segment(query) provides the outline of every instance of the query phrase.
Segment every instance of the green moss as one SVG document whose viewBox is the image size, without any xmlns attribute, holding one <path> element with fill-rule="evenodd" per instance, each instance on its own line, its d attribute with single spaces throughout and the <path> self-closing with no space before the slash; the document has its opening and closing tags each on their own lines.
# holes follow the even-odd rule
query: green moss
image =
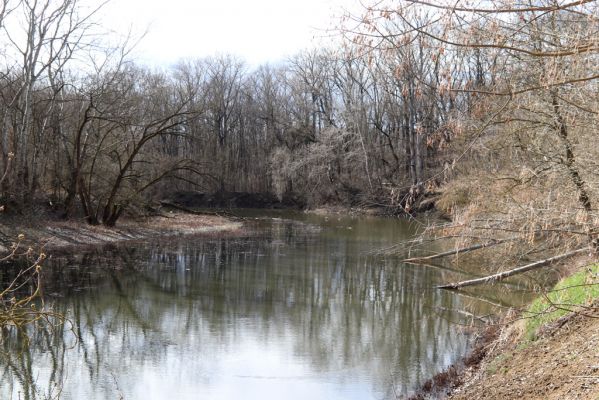
<svg viewBox="0 0 599 400">
<path fill-rule="evenodd" d="M 552 322 L 574 310 L 579 306 L 588 305 L 599 297 L 599 264 L 580 269 L 580 271 L 559 281 L 553 289 L 535 300 L 529 307 L 526 314 L 530 316 L 526 325 L 526 336 L 530 341 L 535 339 L 539 328 L 544 325 Z"/>
</svg>

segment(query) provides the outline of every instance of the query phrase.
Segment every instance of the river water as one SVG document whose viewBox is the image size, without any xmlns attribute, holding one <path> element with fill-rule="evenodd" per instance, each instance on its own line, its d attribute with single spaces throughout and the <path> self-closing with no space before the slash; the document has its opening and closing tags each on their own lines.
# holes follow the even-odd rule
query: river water
<svg viewBox="0 0 599 400">
<path fill-rule="evenodd" d="M 68 318 L 66 325 L 46 325 L 30 333 L 27 339 L 11 330 L 4 331 L 1 356 L 0 399 L 217 399 L 327 399 L 398 399 L 464 354 L 468 346 L 470 327 L 475 320 L 468 314 L 484 315 L 496 311 L 490 301 L 434 288 L 435 284 L 465 277 L 445 269 L 401 264 L 401 256 L 382 255 L 372 252 L 413 238 L 419 226 L 408 221 L 368 217 L 325 217 L 288 213 L 249 215 L 244 233 L 227 238 L 205 236 L 155 240 L 105 247 L 76 254 L 53 257 L 45 268 L 45 303 Z"/>
</svg>

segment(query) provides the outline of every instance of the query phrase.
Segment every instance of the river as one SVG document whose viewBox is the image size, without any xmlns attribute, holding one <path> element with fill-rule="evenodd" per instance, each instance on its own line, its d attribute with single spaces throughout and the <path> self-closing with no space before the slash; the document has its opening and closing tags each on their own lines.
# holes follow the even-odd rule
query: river
<svg viewBox="0 0 599 400">
<path fill-rule="evenodd" d="M 435 289 L 433 285 L 465 276 L 442 268 L 401 264 L 401 255 L 382 255 L 374 251 L 414 238 L 419 224 L 403 220 L 368 217 L 318 216 L 284 212 L 265 214 L 247 214 L 245 233 L 224 238 L 216 236 L 192 236 L 113 245 L 74 254 L 53 256 L 44 268 L 45 303 L 68 318 L 64 325 L 44 325 L 25 338 L 11 330 L 4 330 L 1 356 L 0 398 L 5 399 L 208 399 L 382 400 L 399 398 L 466 353 L 473 320 L 468 314 L 484 315 L 497 311 L 490 303 L 501 302 Z"/>
</svg>

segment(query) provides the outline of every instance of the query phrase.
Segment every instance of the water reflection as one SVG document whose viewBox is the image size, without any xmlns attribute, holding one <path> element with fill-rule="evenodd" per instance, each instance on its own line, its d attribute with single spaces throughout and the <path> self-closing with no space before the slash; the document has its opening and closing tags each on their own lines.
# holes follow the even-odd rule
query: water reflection
<svg viewBox="0 0 599 400">
<path fill-rule="evenodd" d="M 0 398 L 36 399 L 57 396 L 66 399 L 281 399 L 390 399 L 405 394 L 466 351 L 466 337 L 458 324 L 461 315 L 452 311 L 468 306 L 476 312 L 487 312 L 491 305 L 432 288 L 437 281 L 452 279 L 445 270 L 399 264 L 398 258 L 369 255 L 368 250 L 389 245 L 414 235 L 410 225 L 394 220 L 302 217 L 303 221 L 283 219 L 257 220 L 253 236 L 227 239 L 185 238 L 178 241 L 107 247 L 98 251 L 56 258 L 45 276 L 46 293 L 56 310 L 66 314 L 73 326 L 46 327 L 32 333 L 29 342 L 13 331 L 4 332 Z"/>
</svg>

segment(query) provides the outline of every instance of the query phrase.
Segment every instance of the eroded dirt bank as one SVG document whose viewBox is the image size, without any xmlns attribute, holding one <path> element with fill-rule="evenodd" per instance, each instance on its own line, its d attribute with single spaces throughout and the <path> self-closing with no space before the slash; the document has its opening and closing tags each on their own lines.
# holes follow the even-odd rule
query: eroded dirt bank
<svg viewBox="0 0 599 400">
<path fill-rule="evenodd" d="M 599 400 L 599 307 L 597 302 L 594 310 L 585 316 L 578 314 L 569 314 L 546 326 L 542 327 L 540 337 L 533 342 L 523 339 L 524 319 L 517 319 L 504 325 L 500 324 L 491 326 L 481 332 L 480 342 L 475 345 L 473 351 L 461 362 L 436 375 L 424 384 L 420 390 L 408 399 L 413 400 L 438 399 L 467 400 L 514 400 L 518 399 L 543 400 Z"/>
<path fill-rule="evenodd" d="M 469 369 L 462 378 L 464 383 L 448 398 L 458 400 L 483 399 L 553 399 L 557 400 L 582 399 L 599 400 L 599 312 L 596 307 L 593 312 L 586 316 L 571 314 L 544 328 L 542 336 L 534 342 L 526 342 L 521 339 L 523 322 L 512 323 L 503 330 L 495 342 L 490 343 L 489 353 L 478 367 Z"/>
</svg>

